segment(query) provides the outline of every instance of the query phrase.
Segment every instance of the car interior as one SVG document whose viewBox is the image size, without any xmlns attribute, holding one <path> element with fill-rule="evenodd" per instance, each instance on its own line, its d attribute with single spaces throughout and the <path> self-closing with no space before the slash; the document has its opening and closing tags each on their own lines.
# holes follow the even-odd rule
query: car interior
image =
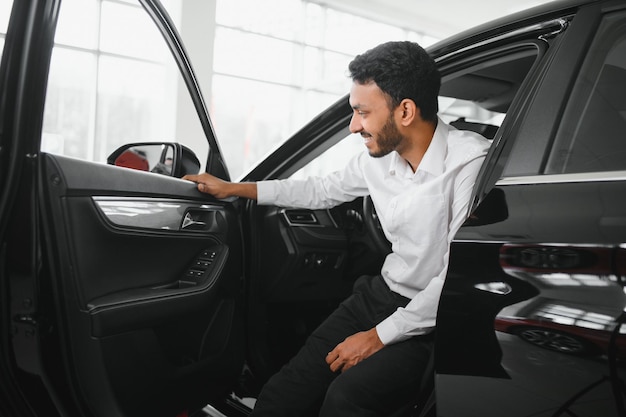
<svg viewBox="0 0 626 417">
<path fill-rule="evenodd" d="M 362 274 L 378 274 L 389 246 L 377 225 L 375 212 L 367 198 L 359 199 L 328 210 L 300 210 L 250 204 L 251 248 L 253 248 L 249 288 L 250 308 L 248 315 L 249 340 L 248 355 L 251 370 L 244 380 L 244 387 L 238 395 L 245 397 L 254 395 L 265 380 L 295 354 L 306 338 L 315 328 L 350 292 L 353 283 Z M 491 140 L 495 138 L 506 113 L 524 79 L 545 49 L 542 42 L 530 41 L 519 43 L 481 54 L 480 60 L 473 57 L 442 66 L 441 102 L 448 107 L 440 109 L 440 116 L 458 129 L 475 131 Z M 338 144 L 348 134 L 345 129 L 328 140 Z M 292 167 L 290 173 L 299 167 Z M 332 146 L 327 152 L 333 152 Z"/>
</svg>

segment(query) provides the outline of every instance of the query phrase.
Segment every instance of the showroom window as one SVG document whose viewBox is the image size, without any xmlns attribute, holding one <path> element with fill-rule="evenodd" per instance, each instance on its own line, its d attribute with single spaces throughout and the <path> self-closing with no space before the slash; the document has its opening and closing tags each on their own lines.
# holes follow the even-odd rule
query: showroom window
<svg viewBox="0 0 626 417">
<path fill-rule="evenodd" d="M 580 75 L 576 82 L 571 96 L 547 166 L 546 173 L 553 174 L 622 171 L 626 170 L 626 141 L 623 136 L 626 129 L 626 15 L 622 13 L 607 16 L 600 29 L 594 43 L 590 49 Z"/>
<path fill-rule="evenodd" d="M 254 0 L 217 0 L 214 72 L 212 85 L 211 116 L 232 177 L 238 178 L 270 151 L 282 143 L 306 123 L 349 91 L 350 81 L 347 72 L 348 63 L 358 54 L 385 41 L 394 40 L 414 40 L 426 47 L 437 40 L 414 31 L 374 21 L 303 0 L 270 0 L 261 2 Z"/>
<path fill-rule="evenodd" d="M 43 151 L 94 161 L 104 162 L 109 154 L 124 143 L 154 141 L 175 141 L 187 145 L 203 160 L 209 147 L 200 126 L 185 126 L 185 135 L 177 124 L 177 110 L 181 105 L 181 99 L 191 100 L 178 93 L 182 85 L 177 67 L 162 37 L 144 9 L 135 1 L 124 2 L 111 0 L 64 0 L 61 5 L 49 77 L 41 147 Z M 163 3 L 171 13 L 179 9 L 179 2 L 172 0 Z"/>
<path fill-rule="evenodd" d="M 304 0 L 215 0 L 215 20 L 206 23 L 214 29 L 214 46 L 206 48 L 207 54 L 213 52 L 212 67 L 197 74 L 202 82 L 208 78 L 207 105 L 231 176 L 236 179 L 310 120 L 349 91 L 347 64 L 357 54 L 387 40 L 409 39 L 428 46 L 438 40 L 411 30 L 377 22 Z M 41 150 L 104 163 L 110 153 L 124 143 L 146 141 L 177 141 L 191 148 L 204 164 L 208 150 L 208 145 L 170 53 L 154 25 L 136 0 L 62 0 L 48 84 Z M 0 0 L 0 48 L 2 48 L 12 0 Z M 182 0 L 161 0 L 177 24 L 181 20 Z M 192 63 L 199 57 L 192 55 Z"/>
<path fill-rule="evenodd" d="M 0 57 L 2 56 L 2 52 L 4 48 L 4 44 L 11 10 L 13 4 L 13 0 L 0 0 Z"/>
</svg>

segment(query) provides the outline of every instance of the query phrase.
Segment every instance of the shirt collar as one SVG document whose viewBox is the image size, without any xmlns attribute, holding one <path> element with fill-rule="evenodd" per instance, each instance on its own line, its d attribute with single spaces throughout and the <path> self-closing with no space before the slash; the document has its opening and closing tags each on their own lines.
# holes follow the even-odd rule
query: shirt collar
<svg viewBox="0 0 626 417">
<path fill-rule="evenodd" d="M 447 148 L 447 138 L 449 129 L 448 125 L 438 118 L 438 123 L 431 142 L 419 165 L 415 173 L 417 175 L 420 171 L 424 171 L 434 176 L 440 175 L 444 172 L 445 164 L 445 159 Z M 410 169 L 408 164 L 398 153 L 393 151 L 388 172 L 392 175 L 398 174 Z"/>
</svg>

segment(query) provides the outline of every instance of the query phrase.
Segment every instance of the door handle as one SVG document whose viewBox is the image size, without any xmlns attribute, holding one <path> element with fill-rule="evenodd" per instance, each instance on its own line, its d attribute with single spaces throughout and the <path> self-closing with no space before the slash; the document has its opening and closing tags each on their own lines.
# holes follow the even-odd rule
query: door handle
<svg viewBox="0 0 626 417">
<path fill-rule="evenodd" d="M 201 220 L 202 216 L 201 213 L 194 213 L 194 211 L 190 210 L 185 215 L 182 222 L 181 230 L 203 230 L 207 225 L 205 221 Z"/>
<path fill-rule="evenodd" d="M 180 230 L 191 231 L 213 232 L 226 231 L 227 224 L 223 214 L 218 211 L 202 209 L 189 209 L 184 216 L 181 223 Z"/>
</svg>

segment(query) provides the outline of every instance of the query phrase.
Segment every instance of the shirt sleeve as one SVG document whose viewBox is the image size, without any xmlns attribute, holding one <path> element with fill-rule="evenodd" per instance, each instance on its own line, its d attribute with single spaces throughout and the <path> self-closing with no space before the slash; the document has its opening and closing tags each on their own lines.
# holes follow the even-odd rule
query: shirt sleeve
<svg viewBox="0 0 626 417">
<path fill-rule="evenodd" d="M 257 182 L 257 204 L 262 205 L 276 205 L 282 207 L 321 209 L 329 208 L 368 194 L 368 188 L 364 177 L 362 164 L 368 161 L 363 157 L 364 153 L 360 153 L 351 159 L 343 170 L 336 171 L 324 177 L 312 177 L 302 180 L 289 179 L 264 181 Z"/>
<path fill-rule="evenodd" d="M 447 249 L 443 255 L 445 268 L 436 276 L 432 277 L 428 285 L 414 297 L 410 301 L 405 308 L 399 308 L 390 316 L 376 326 L 378 336 L 385 345 L 396 343 L 407 339 L 411 337 L 428 333 L 434 330 L 438 305 L 447 272 L 447 268 L 451 241 L 462 224 L 467 218 L 470 200 L 477 175 L 484 159 L 484 152 L 468 163 L 460 170 L 455 182 L 454 193 L 451 210 L 452 215 L 448 230 L 448 242 Z"/>
</svg>

